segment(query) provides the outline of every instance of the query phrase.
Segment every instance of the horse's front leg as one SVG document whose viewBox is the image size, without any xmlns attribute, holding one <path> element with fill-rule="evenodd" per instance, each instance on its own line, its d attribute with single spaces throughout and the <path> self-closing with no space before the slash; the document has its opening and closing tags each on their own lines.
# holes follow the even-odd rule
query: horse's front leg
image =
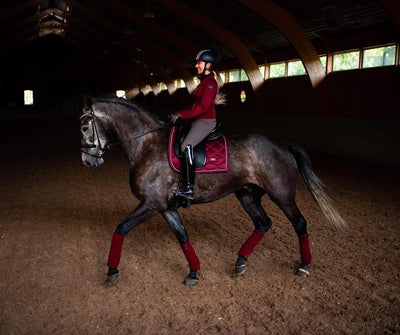
<svg viewBox="0 0 400 335">
<path fill-rule="evenodd" d="M 184 280 L 182 284 L 189 286 L 193 286 L 198 284 L 199 280 L 197 277 L 197 273 L 200 269 L 200 263 L 198 258 L 190 242 L 189 243 L 188 235 L 184 227 L 181 219 L 179 214 L 177 210 L 170 209 L 161 213 L 166 220 L 173 231 L 177 239 L 180 244 L 182 249 L 189 264 L 190 270 L 188 277 Z"/>
<path fill-rule="evenodd" d="M 159 213 L 148 205 L 141 203 L 138 207 L 123 220 L 118 226 L 116 230 L 113 235 L 112 241 L 107 264 L 109 268 L 108 270 L 106 283 L 110 285 L 114 284 L 118 279 L 119 277 L 119 273 L 118 266 L 120 261 L 122 246 L 124 238 L 131 229 L 135 227 Z"/>
</svg>

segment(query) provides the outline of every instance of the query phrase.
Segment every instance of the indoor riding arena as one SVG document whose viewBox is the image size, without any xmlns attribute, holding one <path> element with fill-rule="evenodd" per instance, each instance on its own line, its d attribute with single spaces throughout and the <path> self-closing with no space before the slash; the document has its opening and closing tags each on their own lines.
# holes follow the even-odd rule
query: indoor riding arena
<svg viewBox="0 0 400 335">
<path fill-rule="evenodd" d="M 114 0 L 1 0 L 0 23 L 0 278 L 0 334 L 400 334 L 400 152 L 399 148 L 400 110 L 400 3 L 396 0 L 337 1 L 231 0 L 212 1 L 154 0 L 142 1 Z M 173 118 L 183 109 L 203 112 L 215 107 L 217 121 L 226 142 L 228 171 L 196 174 L 192 200 L 174 193 L 181 175 L 170 168 L 167 145 Z M 218 83 L 218 95 L 205 106 L 199 92 L 203 79 Z M 301 220 L 291 215 L 285 206 L 294 198 L 286 193 L 289 178 Z M 175 127 L 196 121 L 178 118 Z M 202 58 L 202 51 L 214 56 L 212 61 Z M 306 151 L 312 163 L 312 172 L 302 151 Z M 207 152 L 207 162 L 215 160 Z M 341 225 L 331 224 L 339 218 Z"/>
</svg>

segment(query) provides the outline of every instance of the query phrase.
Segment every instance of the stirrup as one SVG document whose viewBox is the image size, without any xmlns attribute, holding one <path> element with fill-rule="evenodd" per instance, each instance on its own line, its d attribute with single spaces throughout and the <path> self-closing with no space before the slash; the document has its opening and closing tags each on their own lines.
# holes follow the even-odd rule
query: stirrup
<svg viewBox="0 0 400 335">
<path fill-rule="evenodd" d="M 179 188 L 174 192 L 176 196 L 179 196 L 189 200 L 193 200 L 194 198 L 194 186 L 190 184 L 189 185 L 188 184 L 184 190 L 179 190 Z"/>
</svg>

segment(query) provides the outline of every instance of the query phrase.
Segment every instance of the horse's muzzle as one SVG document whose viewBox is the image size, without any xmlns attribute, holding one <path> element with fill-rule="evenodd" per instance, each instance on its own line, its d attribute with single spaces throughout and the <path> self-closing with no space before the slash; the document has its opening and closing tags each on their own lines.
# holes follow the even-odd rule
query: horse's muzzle
<svg viewBox="0 0 400 335">
<path fill-rule="evenodd" d="M 81 150 L 81 158 L 84 165 L 88 167 L 94 168 L 99 166 L 103 164 L 104 162 L 104 158 L 103 160 L 102 155 L 97 152 L 97 150 L 89 149 L 90 150 L 86 151 Z M 91 153 L 92 150 L 96 152 L 95 153 Z"/>
</svg>

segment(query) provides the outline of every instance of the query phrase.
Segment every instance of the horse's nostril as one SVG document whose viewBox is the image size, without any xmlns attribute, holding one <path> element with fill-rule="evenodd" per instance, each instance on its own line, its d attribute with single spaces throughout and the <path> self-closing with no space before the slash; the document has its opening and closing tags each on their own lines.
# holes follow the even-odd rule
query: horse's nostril
<svg viewBox="0 0 400 335">
<path fill-rule="evenodd" d="M 92 167 L 92 163 L 91 165 L 90 161 L 86 160 L 84 160 L 85 165 L 89 167 Z"/>
</svg>

